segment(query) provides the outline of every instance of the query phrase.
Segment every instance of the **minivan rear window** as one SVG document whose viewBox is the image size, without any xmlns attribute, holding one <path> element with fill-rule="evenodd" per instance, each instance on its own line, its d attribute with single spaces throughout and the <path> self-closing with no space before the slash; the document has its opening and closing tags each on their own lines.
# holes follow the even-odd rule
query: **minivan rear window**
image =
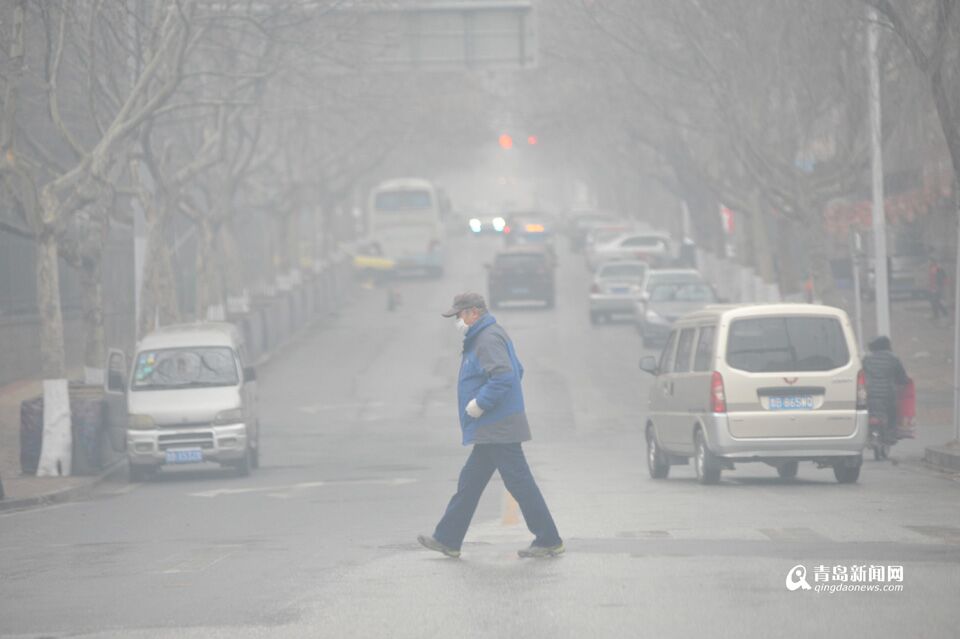
<svg viewBox="0 0 960 639">
<path fill-rule="evenodd" d="M 726 361 L 730 367 L 749 372 L 799 372 L 832 370 L 846 365 L 851 360 L 842 326 L 835 317 L 769 317 L 736 320 L 731 323 L 727 340 Z"/>
</svg>

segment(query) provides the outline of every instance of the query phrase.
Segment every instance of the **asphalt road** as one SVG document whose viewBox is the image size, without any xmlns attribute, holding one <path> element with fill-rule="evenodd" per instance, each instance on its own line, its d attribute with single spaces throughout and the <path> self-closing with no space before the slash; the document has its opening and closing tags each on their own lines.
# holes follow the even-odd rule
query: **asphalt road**
<svg viewBox="0 0 960 639">
<path fill-rule="evenodd" d="M 497 478 L 486 491 L 460 560 L 450 560 L 419 548 L 415 535 L 431 531 L 452 493 L 467 450 L 460 446 L 454 396 L 460 344 L 452 322 L 439 317 L 456 291 L 485 289 L 483 264 L 496 248 L 495 240 L 462 237 L 451 242 L 452 263 L 444 280 L 402 281 L 403 306 L 387 313 L 384 290 L 364 290 L 336 317 L 280 354 L 259 372 L 263 410 L 263 467 L 246 479 L 215 467 L 166 470 L 148 484 L 107 483 L 89 500 L 0 516 L 0 635 L 7 637 L 720 637 L 960 637 L 960 484 L 924 471 L 909 458 L 918 456 L 919 445 L 893 451 L 900 464 L 868 462 L 857 485 L 836 485 L 831 471 L 802 464 L 798 480 L 783 484 L 770 467 L 749 464 L 727 473 L 719 486 L 696 485 L 691 467 L 674 467 L 667 482 L 647 477 L 641 427 L 648 380 L 637 368 L 640 342 L 628 324 L 590 327 L 586 303 L 588 277 L 580 257 L 561 252 L 557 309 L 509 308 L 495 313 L 512 336 L 526 369 L 525 392 L 534 439 L 525 450 L 566 543 L 567 555 L 550 561 L 519 560 L 515 553 L 531 539 Z M 873 580 L 870 585 L 903 584 L 902 592 L 788 592 L 784 580 L 795 565 L 805 566 L 809 583 L 836 567 L 903 566 L 903 582 Z"/>
</svg>

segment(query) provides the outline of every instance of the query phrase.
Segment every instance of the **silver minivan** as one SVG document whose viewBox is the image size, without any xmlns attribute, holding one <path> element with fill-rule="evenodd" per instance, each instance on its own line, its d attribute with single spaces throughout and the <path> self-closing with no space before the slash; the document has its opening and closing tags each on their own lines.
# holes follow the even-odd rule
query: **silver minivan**
<svg viewBox="0 0 960 639">
<path fill-rule="evenodd" d="M 234 325 L 225 323 L 196 323 L 164 327 L 148 335 L 139 342 L 126 391 L 128 417 L 127 426 L 127 451 L 131 480 L 143 480 L 164 465 L 179 465 L 212 462 L 234 467 L 244 476 L 259 465 L 259 420 L 256 375 L 250 364 L 240 332 Z"/>
<path fill-rule="evenodd" d="M 654 478 L 666 478 L 671 464 L 685 464 L 692 458 L 698 480 L 706 484 L 718 482 L 723 469 L 733 469 L 738 462 L 763 462 L 775 467 L 783 479 L 796 477 L 800 461 L 812 461 L 820 467 L 832 467 L 837 481 L 850 484 L 858 479 L 868 432 L 865 379 L 854 333 L 846 313 L 838 308 L 806 304 L 770 304 L 741 306 L 711 306 L 681 318 L 674 325 L 659 359 L 644 356 L 639 367 L 654 376 L 649 398 L 649 412 L 645 427 L 649 473 Z"/>
</svg>

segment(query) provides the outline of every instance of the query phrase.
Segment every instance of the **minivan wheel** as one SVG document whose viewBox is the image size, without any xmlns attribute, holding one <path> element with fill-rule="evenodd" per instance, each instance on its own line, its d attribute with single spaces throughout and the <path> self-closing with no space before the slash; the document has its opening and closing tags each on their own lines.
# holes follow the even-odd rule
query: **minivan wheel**
<svg viewBox="0 0 960 639">
<path fill-rule="evenodd" d="M 781 464 L 777 466 L 777 471 L 780 478 L 785 479 L 795 479 L 798 473 L 798 469 L 799 463 L 796 461 L 792 461 Z"/>
<path fill-rule="evenodd" d="M 854 461 L 844 461 L 834 466 L 833 469 L 835 477 L 838 483 L 845 484 L 855 483 L 858 480 L 861 468 L 861 464 Z"/>
<path fill-rule="evenodd" d="M 715 484 L 719 482 L 721 474 L 721 469 L 717 459 L 710 451 L 706 443 L 705 438 L 701 430 L 697 430 L 694 437 L 695 450 L 694 465 L 698 482 L 704 485 Z"/>
<path fill-rule="evenodd" d="M 649 426 L 646 431 L 647 455 L 647 463 L 650 476 L 654 479 L 663 479 L 668 477 L 670 466 L 656 439 L 656 435 L 652 426 Z"/>
<path fill-rule="evenodd" d="M 239 476 L 245 477 L 250 475 L 253 464 L 252 458 L 253 456 L 252 450 L 248 443 L 243 457 L 240 461 L 236 462 L 235 467 Z"/>
<path fill-rule="evenodd" d="M 138 483 L 147 481 L 154 475 L 156 471 L 155 467 L 150 466 L 130 464 L 129 467 L 129 479 L 131 482 Z"/>
</svg>

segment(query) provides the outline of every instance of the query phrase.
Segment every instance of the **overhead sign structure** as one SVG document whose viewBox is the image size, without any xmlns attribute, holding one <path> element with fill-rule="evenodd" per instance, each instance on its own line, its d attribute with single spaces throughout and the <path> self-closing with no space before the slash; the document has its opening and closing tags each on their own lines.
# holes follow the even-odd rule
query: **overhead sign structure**
<svg viewBox="0 0 960 639">
<path fill-rule="evenodd" d="M 363 32 L 375 37 L 373 56 L 376 63 L 384 69 L 441 71 L 530 69 L 537 65 L 537 41 L 533 7 L 530 2 L 444 2 L 369 9 L 362 11 Z"/>
</svg>

